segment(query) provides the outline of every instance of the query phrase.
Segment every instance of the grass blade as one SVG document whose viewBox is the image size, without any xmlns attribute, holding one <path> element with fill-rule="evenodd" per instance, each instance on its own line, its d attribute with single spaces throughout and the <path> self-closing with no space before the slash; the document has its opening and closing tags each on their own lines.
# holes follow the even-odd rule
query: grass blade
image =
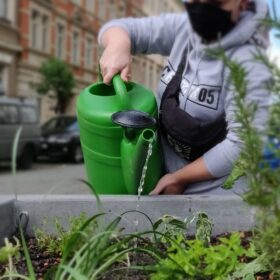
<svg viewBox="0 0 280 280">
<path fill-rule="evenodd" d="M 87 227 L 94 221 L 99 217 L 105 215 L 105 213 L 101 213 L 97 214 L 88 219 L 80 228 L 69 240 L 65 246 L 64 254 L 63 259 L 66 259 L 72 251 L 72 249 L 74 245 L 81 236 Z"/>
<path fill-rule="evenodd" d="M 83 183 L 87 185 L 90 189 L 94 195 L 96 199 L 97 204 L 98 212 L 101 212 L 101 201 L 99 196 L 97 192 L 93 186 L 87 181 L 83 179 L 78 179 L 78 181 Z"/>
<path fill-rule="evenodd" d="M 20 137 L 22 129 L 22 126 L 20 126 L 17 130 L 13 141 L 12 152 L 12 167 L 13 185 L 13 190 L 15 195 L 15 199 L 17 200 L 17 196 L 16 181 L 15 182 L 16 176 L 17 158 L 17 154 L 19 142 Z"/>
<path fill-rule="evenodd" d="M 62 267 L 64 270 L 65 271 L 69 273 L 70 280 L 71 279 L 87 280 L 89 279 L 83 275 L 84 274 L 78 273 L 80 272 L 76 269 L 71 268 L 73 267 L 67 266 L 62 266 Z M 71 278 L 72 275 L 73 278 Z"/>
<path fill-rule="evenodd" d="M 16 274 L 10 274 L 8 275 L 0 276 L 0 280 L 4 279 L 7 280 L 8 277 L 13 277 L 11 278 L 19 279 L 30 280 L 30 278 L 22 275 Z"/>
<path fill-rule="evenodd" d="M 36 280 L 36 276 L 34 270 L 31 260 L 28 250 L 27 246 L 23 232 L 22 228 L 20 223 L 19 222 L 19 227 L 21 239 L 23 248 L 24 254 L 26 261 L 28 271 L 29 275 L 28 279 L 31 280 Z"/>
</svg>

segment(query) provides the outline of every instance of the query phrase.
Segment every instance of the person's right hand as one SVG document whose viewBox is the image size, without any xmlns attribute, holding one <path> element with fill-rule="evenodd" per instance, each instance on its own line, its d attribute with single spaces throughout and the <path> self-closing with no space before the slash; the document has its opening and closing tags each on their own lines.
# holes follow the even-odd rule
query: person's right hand
<svg viewBox="0 0 280 280">
<path fill-rule="evenodd" d="M 112 27 L 105 31 L 101 39 L 103 47 L 105 48 L 100 60 L 101 73 L 103 77 L 103 81 L 105 84 L 109 84 L 115 74 L 120 73 L 122 79 L 127 82 L 129 78 L 130 66 L 131 61 L 131 57 L 130 53 L 131 45 L 130 39 L 128 33 L 123 29 L 119 27 Z"/>
<path fill-rule="evenodd" d="M 103 81 L 105 84 L 109 84 L 114 76 L 115 74 L 120 73 L 122 79 L 126 82 L 128 82 L 130 74 L 130 69 L 131 57 L 130 53 L 126 50 L 112 46 L 108 46 L 104 51 L 101 57 L 100 62 L 101 72 L 103 77 Z"/>
</svg>

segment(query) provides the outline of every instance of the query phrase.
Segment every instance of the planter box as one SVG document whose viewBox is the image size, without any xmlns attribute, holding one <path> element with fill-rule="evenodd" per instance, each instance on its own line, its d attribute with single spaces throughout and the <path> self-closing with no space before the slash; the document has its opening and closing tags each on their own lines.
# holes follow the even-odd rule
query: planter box
<svg viewBox="0 0 280 280">
<path fill-rule="evenodd" d="M 15 231 L 15 222 L 14 217 L 15 219 L 14 206 L 14 198 L 11 196 L 0 196 L 0 247 L 3 243 L 3 239 L 6 237 L 10 237 Z"/>
<path fill-rule="evenodd" d="M 2 242 L 4 237 L 9 237 L 15 230 L 15 226 L 19 216 L 23 212 L 28 213 L 29 221 L 26 228 L 26 232 L 29 237 L 34 235 L 34 227 L 43 227 L 49 232 L 54 232 L 54 218 L 58 218 L 62 225 L 67 226 L 70 216 L 79 216 L 81 212 L 85 212 L 90 216 L 102 211 L 108 213 L 101 219 L 106 223 L 125 212 L 137 209 L 137 196 L 131 195 L 100 195 L 101 209 L 99 210 L 94 196 L 86 195 L 20 195 L 16 201 L 10 198 L 0 197 L 0 239 Z M 244 231 L 250 230 L 254 225 L 254 209 L 245 204 L 241 198 L 235 195 L 229 195 L 225 196 L 217 195 L 179 195 L 177 196 L 142 196 L 140 201 L 138 210 L 147 214 L 153 222 L 163 215 L 168 214 L 183 219 L 189 215 L 198 211 L 206 212 L 214 224 L 213 233 L 215 235 L 225 232 L 241 230 Z M 148 219 L 138 213 L 130 212 L 123 216 L 121 226 L 124 227 L 126 232 L 131 232 L 147 230 L 151 229 L 151 225 Z M 43 222 L 47 220 L 47 224 Z"/>
</svg>

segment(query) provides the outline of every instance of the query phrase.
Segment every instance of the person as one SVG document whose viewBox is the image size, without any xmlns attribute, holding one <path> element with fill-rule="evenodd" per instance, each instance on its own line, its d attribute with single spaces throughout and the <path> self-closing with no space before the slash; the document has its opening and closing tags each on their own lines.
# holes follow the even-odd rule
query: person
<svg viewBox="0 0 280 280">
<path fill-rule="evenodd" d="M 260 51 L 264 53 L 268 45 L 265 29 L 261 27 L 260 20 L 266 17 L 268 12 L 265 0 L 183 0 L 187 12 L 162 14 L 157 16 L 138 18 L 127 18 L 111 20 L 103 25 L 98 34 L 98 41 L 105 48 L 99 61 L 104 82 L 108 84 L 116 73 L 120 73 L 122 79 L 128 82 L 131 62 L 131 55 L 142 54 L 160 54 L 168 57 L 159 82 L 157 97 L 159 112 L 159 122 L 165 166 L 165 174 L 158 182 L 151 194 L 190 194 L 194 193 L 213 194 L 222 194 L 226 192 L 221 186 L 229 174 L 242 149 L 242 142 L 239 138 L 237 131 L 239 125 L 235 119 L 235 94 L 234 89 L 229 82 L 229 70 L 222 61 L 210 55 L 208 51 L 222 48 L 228 58 L 240 64 L 247 70 L 247 102 L 257 102 L 258 109 L 254 119 L 254 126 L 261 131 L 267 121 L 270 102 L 270 93 L 263 85 L 271 81 L 271 76 L 266 66 L 254 59 L 254 54 Z M 238 186 L 231 191 L 245 192 L 243 185 L 239 191 Z"/>
</svg>

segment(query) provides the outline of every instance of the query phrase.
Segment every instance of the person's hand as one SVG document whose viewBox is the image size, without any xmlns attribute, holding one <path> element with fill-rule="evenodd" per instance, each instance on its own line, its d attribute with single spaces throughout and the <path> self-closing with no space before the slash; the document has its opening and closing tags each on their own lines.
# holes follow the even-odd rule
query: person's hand
<svg viewBox="0 0 280 280">
<path fill-rule="evenodd" d="M 103 77 L 103 81 L 105 84 L 109 84 L 115 74 L 120 73 L 122 79 L 126 82 L 128 82 L 130 69 L 131 57 L 130 53 L 126 50 L 121 48 L 117 48 L 113 46 L 108 46 L 104 51 L 101 57 L 100 62 L 101 72 Z"/>
<path fill-rule="evenodd" d="M 150 195 L 165 194 L 181 194 L 183 193 L 185 189 L 185 185 L 184 185 L 181 183 L 179 183 L 175 175 L 171 173 L 164 176 L 160 179 L 155 188 L 151 193 L 150 191 Z"/>
</svg>

